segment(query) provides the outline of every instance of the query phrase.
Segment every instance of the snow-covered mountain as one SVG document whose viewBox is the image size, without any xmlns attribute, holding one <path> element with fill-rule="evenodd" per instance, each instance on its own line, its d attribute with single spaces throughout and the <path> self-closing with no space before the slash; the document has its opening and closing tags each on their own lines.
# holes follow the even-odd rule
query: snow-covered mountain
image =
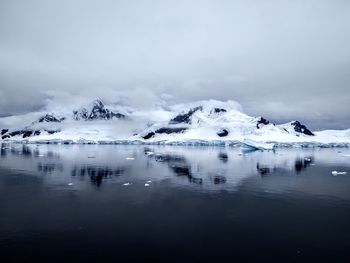
<svg viewBox="0 0 350 263">
<path fill-rule="evenodd" d="M 222 102 L 214 100 L 200 101 L 192 103 L 167 106 L 160 106 L 152 110 L 138 110 L 130 107 L 118 105 L 105 105 L 100 99 L 70 112 L 32 114 L 39 117 L 26 126 L 20 127 L 5 127 L 9 122 L 19 123 L 18 119 L 24 116 L 12 116 L 10 122 L 8 118 L 0 118 L 1 131 L 1 141 L 7 141 L 59 143 L 139 143 L 162 144 L 202 144 L 211 145 L 218 144 L 223 145 L 239 143 L 248 140 L 260 142 L 274 142 L 280 145 L 302 145 L 341 146 L 350 145 L 350 130 L 332 131 L 320 131 L 314 132 L 298 121 L 294 121 L 284 124 L 275 124 L 262 117 L 252 117 L 243 113 L 239 105 L 233 101 Z"/>
<path fill-rule="evenodd" d="M 91 121 L 96 120 L 109 120 L 114 118 L 118 119 L 122 119 L 126 117 L 126 115 L 122 113 L 118 112 L 114 112 L 106 107 L 101 100 L 97 99 L 92 103 L 92 107 L 90 110 L 85 108 L 82 108 L 78 110 L 74 110 L 73 113 L 73 118 L 76 120 L 87 120 Z"/>
</svg>

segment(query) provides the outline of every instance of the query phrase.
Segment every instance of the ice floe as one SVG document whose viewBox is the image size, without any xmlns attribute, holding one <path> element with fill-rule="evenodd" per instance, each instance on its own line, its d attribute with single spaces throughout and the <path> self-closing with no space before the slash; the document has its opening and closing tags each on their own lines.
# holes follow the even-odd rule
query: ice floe
<svg viewBox="0 0 350 263">
<path fill-rule="evenodd" d="M 331 172 L 333 176 L 342 175 L 344 175 L 348 173 L 346 172 L 333 171 Z"/>
</svg>

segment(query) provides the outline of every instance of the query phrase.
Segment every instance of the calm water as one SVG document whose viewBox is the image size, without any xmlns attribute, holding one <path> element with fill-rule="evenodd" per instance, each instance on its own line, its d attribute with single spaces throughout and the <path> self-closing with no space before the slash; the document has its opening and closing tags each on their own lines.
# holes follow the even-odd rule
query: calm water
<svg viewBox="0 0 350 263">
<path fill-rule="evenodd" d="M 242 155 L 237 148 L 176 147 L 69 145 L 2 145 L 0 163 L 0 260 L 6 262 L 34 259 L 38 261 L 100 261 L 115 260 L 135 262 L 142 261 L 178 262 L 265 261 L 306 261 L 350 262 L 350 149 L 280 149 L 273 152 L 253 152 Z M 333 176 L 332 170 L 349 172 L 348 174 Z"/>
</svg>

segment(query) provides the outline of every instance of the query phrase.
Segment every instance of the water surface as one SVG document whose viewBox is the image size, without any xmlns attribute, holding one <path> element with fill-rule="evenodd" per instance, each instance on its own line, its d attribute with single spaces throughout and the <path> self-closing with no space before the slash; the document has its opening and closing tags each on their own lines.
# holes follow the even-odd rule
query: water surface
<svg viewBox="0 0 350 263">
<path fill-rule="evenodd" d="M 0 166 L 0 258 L 5 262 L 35 259 L 39 261 L 99 261 L 116 260 L 133 262 L 144 261 L 210 262 L 254 261 L 309 261 L 350 262 L 350 151 L 346 149 L 280 149 L 268 152 L 254 152 L 242 154 L 239 148 L 159 146 L 67 145 L 41 145 L 1 144 Z M 331 175 L 333 170 L 349 172 L 344 175 Z"/>
</svg>

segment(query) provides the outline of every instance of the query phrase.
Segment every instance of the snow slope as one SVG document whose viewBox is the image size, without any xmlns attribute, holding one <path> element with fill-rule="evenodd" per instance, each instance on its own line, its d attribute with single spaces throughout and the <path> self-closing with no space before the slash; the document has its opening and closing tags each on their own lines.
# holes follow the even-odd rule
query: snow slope
<svg viewBox="0 0 350 263">
<path fill-rule="evenodd" d="M 282 146 L 345 146 L 350 145 L 350 130 L 331 130 L 312 132 L 304 125 L 296 121 L 284 124 L 274 124 L 261 117 L 252 117 L 243 113 L 239 104 L 233 101 L 226 102 L 211 100 L 167 106 L 158 106 L 151 110 L 140 110 L 120 105 L 104 105 L 99 99 L 90 104 L 70 111 L 50 112 L 37 112 L 19 116 L 0 118 L 1 141 L 9 141 L 35 143 L 136 143 L 159 144 L 192 144 L 223 145 L 241 143 L 245 140 L 265 143 L 272 142 Z"/>
</svg>

